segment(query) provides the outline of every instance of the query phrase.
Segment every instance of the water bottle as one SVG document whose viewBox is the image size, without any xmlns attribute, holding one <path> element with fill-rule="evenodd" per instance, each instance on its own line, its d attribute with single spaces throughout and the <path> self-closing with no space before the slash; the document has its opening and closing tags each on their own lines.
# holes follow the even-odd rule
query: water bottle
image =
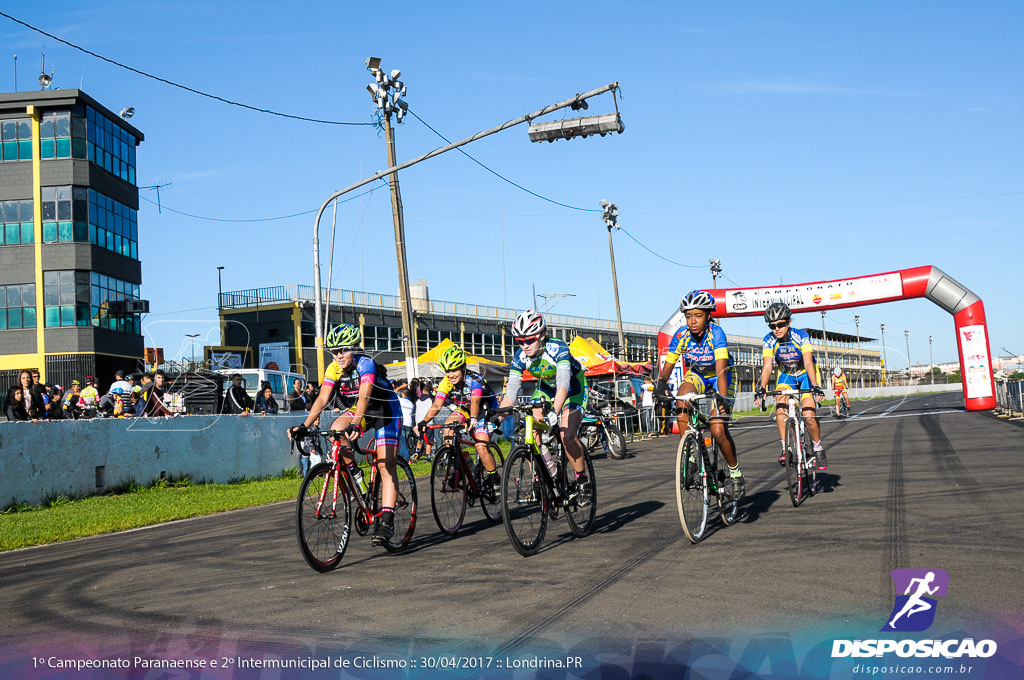
<svg viewBox="0 0 1024 680">
<path fill-rule="evenodd" d="M 357 466 L 350 466 L 350 472 L 356 485 L 359 495 L 365 495 L 367 488 L 362 470 Z"/>
</svg>

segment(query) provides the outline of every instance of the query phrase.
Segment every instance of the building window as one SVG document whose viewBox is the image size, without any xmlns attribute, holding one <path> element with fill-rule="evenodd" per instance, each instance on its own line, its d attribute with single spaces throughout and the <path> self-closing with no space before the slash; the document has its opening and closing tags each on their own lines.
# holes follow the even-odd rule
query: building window
<svg viewBox="0 0 1024 680">
<path fill-rule="evenodd" d="M 20 284 L 15 285 L 0 286 L 0 330 L 30 328 L 36 328 L 36 315 L 35 284 Z"/>
<path fill-rule="evenodd" d="M 469 354 L 497 356 L 501 354 L 501 334 L 479 333 L 464 333 L 465 345 L 463 348 Z"/>
<path fill-rule="evenodd" d="M 133 259 L 138 259 L 138 232 L 137 211 L 92 189 L 88 189 L 88 239 L 94 244 Z M 85 190 L 75 187 L 75 209 L 77 210 L 80 199 L 84 203 L 77 192 Z M 76 212 L 75 221 L 79 220 Z"/>
<path fill-rule="evenodd" d="M 86 107 L 86 141 L 86 157 L 92 162 L 132 185 L 136 185 L 136 137 L 91 107 Z"/>
<path fill-rule="evenodd" d="M 452 339 L 456 344 L 459 340 L 459 331 L 443 331 L 423 329 L 417 330 L 417 354 L 421 354 L 438 345 L 444 339 Z"/>
<path fill-rule="evenodd" d="M 95 326 L 126 333 L 141 334 L 141 323 L 138 315 L 112 315 L 108 313 L 109 302 L 131 299 L 139 299 L 140 289 L 139 285 L 126 282 L 96 272 L 65 270 L 44 272 L 44 314 L 46 327 L 71 326 Z"/>
<path fill-rule="evenodd" d="M 29 244 L 34 242 L 33 200 L 13 200 L 0 202 L 0 245 L 6 245 Z"/>
<path fill-rule="evenodd" d="M 363 347 L 368 351 L 377 351 L 382 352 L 387 351 L 402 352 L 402 347 L 401 337 L 402 329 L 400 328 L 381 326 L 373 326 L 367 325 L 363 327 Z"/>
<path fill-rule="evenodd" d="M 6 119 L 0 120 L 0 159 L 4 162 L 23 160 L 32 160 L 32 133 L 31 118 L 19 118 L 17 119 Z"/>
<path fill-rule="evenodd" d="M 41 117 L 40 128 L 41 159 L 68 158 L 72 157 L 71 120 L 71 115 L 70 111 L 45 112 Z"/>
</svg>

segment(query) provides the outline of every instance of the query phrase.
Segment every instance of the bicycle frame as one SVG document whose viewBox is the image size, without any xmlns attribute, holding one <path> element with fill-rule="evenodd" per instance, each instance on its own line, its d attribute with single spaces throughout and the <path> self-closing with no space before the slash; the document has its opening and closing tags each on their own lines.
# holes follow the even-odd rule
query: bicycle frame
<svg viewBox="0 0 1024 680">
<path fill-rule="evenodd" d="M 813 455 L 808 455 L 807 449 L 809 441 L 804 418 L 802 414 L 802 400 L 805 395 L 813 395 L 813 390 L 803 388 L 797 389 L 788 388 L 766 392 L 764 396 L 786 396 L 785 404 L 780 404 L 776 407 L 783 412 L 785 417 L 783 428 L 784 432 L 789 432 L 792 423 L 794 440 L 791 447 L 786 436 L 786 462 L 787 486 L 794 507 L 799 506 L 807 497 L 817 492 L 817 468 L 809 462 L 813 459 Z M 788 459 L 792 455 L 792 462 Z"/>
<path fill-rule="evenodd" d="M 476 449 L 477 441 L 465 432 L 467 424 L 458 422 L 437 425 L 429 425 L 427 429 L 446 429 L 452 433 L 452 445 L 458 458 L 459 473 L 469 480 L 469 492 L 472 497 L 479 498 L 481 493 L 469 461 L 464 454 L 466 445 L 472 447 L 472 456 L 480 457 Z"/>
<path fill-rule="evenodd" d="M 376 463 L 377 455 L 376 450 L 365 451 L 359 446 L 358 441 L 350 441 L 353 452 L 367 457 L 370 469 L 370 480 L 365 493 L 359 491 L 356 483 L 347 465 L 342 465 L 340 456 L 341 446 L 340 436 L 329 431 L 332 436 L 331 461 L 334 467 L 333 474 L 333 484 L 324 486 L 321 492 L 317 510 L 318 517 L 326 497 L 328 486 L 332 487 L 332 513 L 336 511 L 339 488 L 343 487 L 345 492 L 356 501 L 360 513 L 367 524 L 372 525 L 375 516 L 370 499 L 377 480 L 378 472 Z"/>
</svg>

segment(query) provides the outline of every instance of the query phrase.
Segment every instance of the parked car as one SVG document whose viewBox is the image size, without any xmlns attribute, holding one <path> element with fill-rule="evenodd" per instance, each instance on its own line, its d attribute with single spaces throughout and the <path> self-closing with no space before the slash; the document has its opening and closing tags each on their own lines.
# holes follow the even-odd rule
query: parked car
<svg viewBox="0 0 1024 680">
<path fill-rule="evenodd" d="M 287 395 L 292 391 L 293 380 L 297 379 L 301 381 L 300 389 L 305 387 L 306 378 L 302 374 L 266 369 L 251 369 L 226 370 L 222 373 L 229 376 L 237 373 L 241 375 L 247 394 L 255 400 L 261 385 L 265 382 L 269 383 L 274 397 L 277 402 L 281 412 L 289 411 Z"/>
</svg>

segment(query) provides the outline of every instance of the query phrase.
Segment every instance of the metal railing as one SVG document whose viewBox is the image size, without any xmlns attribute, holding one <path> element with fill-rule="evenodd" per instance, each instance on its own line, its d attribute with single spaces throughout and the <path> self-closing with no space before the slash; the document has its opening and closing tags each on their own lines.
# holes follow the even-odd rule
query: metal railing
<svg viewBox="0 0 1024 680">
<path fill-rule="evenodd" d="M 998 415 L 1012 420 L 1024 418 L 1024 381 L 1019 380 L 999 380 L 995 381 Z"/>
</svg>

